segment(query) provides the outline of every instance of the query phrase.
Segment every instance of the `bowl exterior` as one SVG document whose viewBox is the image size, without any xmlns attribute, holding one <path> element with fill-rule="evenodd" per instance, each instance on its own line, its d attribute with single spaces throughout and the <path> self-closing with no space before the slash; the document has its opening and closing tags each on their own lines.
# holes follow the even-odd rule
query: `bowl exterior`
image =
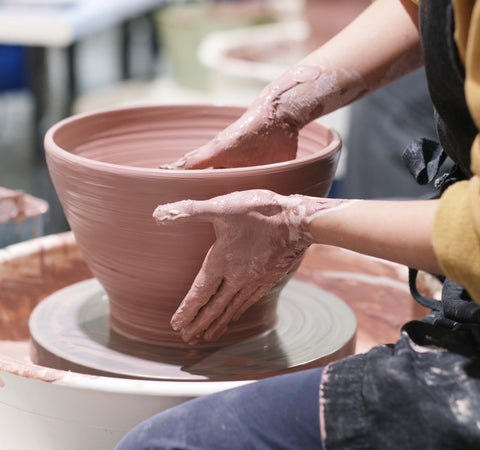
<svg viewBox="0 0 480 450">
<path fill-rule="evenodd" d="M 135 160 L 135 153 L 145 156 L 145 148 L 156 148 L 159 128 L 169 128 L 158 116 L 158 109 L 165 113 L 166 106 L 136 110 L 132 108 L 119 111 L 115 110 L 103 114 L 100 128 L 98 119 L 95 115 L 71 119 L 49 131 L 46 140 L 46 154 L 49 171 L 66 216 L 79 247 L 91 271 L 104 287 L 110 299 L 111 325 L 114 330 L 127 337 L 164 346 L 184 346 L 179 336 L 171 330 L 169 323 L 172 315 L 190 287 L 215 237 L 212 225 L 208 223 L 187 224 L 159 227 L 151 216 L 157 205 L 185 199 L 201 200 L 239 190 L 254 189 L 268 189 L 285 195 L 297 193 L 325 197 L 333 180 L 340 148 L 339 142 L 321 158 L 313 158 L 304 164 L 284 164 L 246 168 L 241 170 L 173 171 L 140 168 L 104 163 L 82 156 L 94 142 L 95 151 L 103 150 L 108 153 L 132 154 L 131 160 Z M 222 338 L 223 345 L 273 329 L 276 319 L 275 310 L 279 292 L 288 279 L 287 277 L 244 315 Z M 212 106 L 187 117 L 170 110 L 170 115 L 181 135 L 186 134 L 197 124 L 195 117 L 204 117 L 201 111 L 215 111 L 215 130 L 218 131 L 232 122 L 242 110 Z M 325 147 L 326 129 L 317 122 L 308 132 L 310 145 Z M 126 149 L 123 135 L 117 131 L 126 127 L 130 130 L 141 129 L 142 138 L 132 139 Z M 180 156 L 187 149 L 179 145 L 177 151 Z M 196 145 L 201 145 L 205 137 L 202 135 Z M 178 112 L 184 111 L 186 106 L 176 108 Z M 143 119 L 135 122 L 134 118 L 139 116 Z"/>
</svg>

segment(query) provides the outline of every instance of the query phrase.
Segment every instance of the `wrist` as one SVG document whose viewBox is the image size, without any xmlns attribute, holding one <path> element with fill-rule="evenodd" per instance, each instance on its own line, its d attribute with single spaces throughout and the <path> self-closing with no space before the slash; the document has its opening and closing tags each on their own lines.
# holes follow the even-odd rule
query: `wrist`
<svg viewBox="0 0 480 450">
<path fill-rule="evenodd" d="M 323 66 L 307 66 L 302 65 L 292 67 L 276 80 L 269 84 L 262 94 L 262 98 L 264 103 L 264 108 L 271 120 L 275 123 L 294 128 L 298 131 L 308 123 L 318 117 L 317 112 L 318 109 L 323 109 L 321 97 L 314 96 L 312 91 L 309 87 L 320 77 L 324 70 Z"/>
<path fill-rule="evenodd" d="M 305 125 L 323 115 L 331 112 L 350 103 L 368 91 L 365 80 L 356 72 L 352 70 L 336 69 L 330 69 L 322 65 L 299 65 L 291 68 L 275 81 L 269 84 L 260 97 L 263 102 L 264 111 L 268 113 L 268 117 L 275 122 L 287 125 L 299 130 Z"/>
<path fill-rule="evenodd" d="M 358 202 L 358 200 L 327 198 L 323 198 L 307 197 L 307 204 L 305 218 L 305 226 L 308 233 L 311 236 L 312 242 L 319 243 L 326 243 L 323 235 L 324 230 L 322 225 L 330 222 L 326 216 L 332 213 L 336 212 L 353 204 Z"/>
<path fill-rule="evenodd" d="M 284 198 L 284 208 L 288 213 L 285 220 L 290 229 L 309 245 L 313 243 L 320 243 L 319 233 L 318 218 L 331 212 L 338 210 L 355 202 L 355 200 L 350 200 L 314 197 L 310 197 L 298 194 L 294 194 Z M 312 224 L 315 220 L 315 225 Z"/>
</svg>

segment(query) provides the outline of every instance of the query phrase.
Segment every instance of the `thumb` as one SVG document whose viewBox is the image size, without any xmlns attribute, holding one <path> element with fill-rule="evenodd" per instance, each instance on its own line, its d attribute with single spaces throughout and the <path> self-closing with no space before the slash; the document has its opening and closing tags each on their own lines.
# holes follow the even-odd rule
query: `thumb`
<svg viewBox="0 0 480 450">
<path fill-rule="evenodd" d="M 182 169 L 186 170 L 193 169 L 203 169 L 213 167 L 215 167 L 215 153 L 212 149 L 212 144 L 205 144 L 205 145 L 187 153 L 173 163 L 165 164 L 159 167 L 165 169 Z"/>
<path fill-rule="evenodd" d="M 201 201 L 187 200 L 177 202 L 160 205 L 159 204 L 153 213 L 153 217 L 158 225 L 165 225 L 173 223 L 185 223 L 195 221 L 204 221 L 213 222 L 218 215 L 218 208 L 208 200 Z"/>
</svg>

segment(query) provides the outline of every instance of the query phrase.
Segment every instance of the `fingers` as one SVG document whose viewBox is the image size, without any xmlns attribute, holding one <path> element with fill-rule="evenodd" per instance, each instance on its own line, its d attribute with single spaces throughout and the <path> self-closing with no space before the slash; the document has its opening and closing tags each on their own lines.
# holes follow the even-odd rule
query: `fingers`
<svg viewBox="0 0 480 450">
<path fill-rule="evenodd" d="M 184 223 L 194 221 L 214 221 L 219 214 L 218 205 L 208 200 L 201 201 L 183 200 L 178 202 L 159 205 L 153 213 L 153 217 L 158 225 L 165 225 L 173 223 Z"/>
<path fill-rule="evenodd" d="M 154 210 L 153 216 L 156 222 L 161 225 L 168 224 L 174 222 L 180 223 L 189 221 L 192 217 L 194 212 L 194 208 L 193 201 L 189 200 L 186 200 L 178 202 L 160 205 Z"/>
<path fill-rule="evenodd" d="M 205 332 L 216 319 L 221 316 L 236 293 L 235 287 L 230 286 L 224 281 L 219 288 L 217 293 L 211 297 L 206 305 L 202 308 L 191 322 L 180 330 L 180 334 L 183 340 L 188 343 L 193 343 L 202 338 Z"/>
<path fill-rule="evenodd" d="M 223 276 L 211 276 L 210 271 L 206 269 L 209 263 L 211 257 L 212 249 L 210 249 L 201 268 L 194 281 L 189 291 L 172 317 L 171 321 L 171 325 L 174 331 L 179 331 L 192 323 L 202 307 L 207 304 L 210 300 L 217 292 L 221 286 L 223 281 Z"/>
<path fill-rule="evenodd" d="M 211 167 L 218 168 L 214 165 L 213 161 L 213 157 L 209 153 L 205 154 L 205 152 L 195 151 L 197 152 L 193 152 L 186 157 L 184 162 L 183 169 L 189 170 L 211 168 Z"/>
<path fill-rule="evenodd" d="M 160 205 L 154 211 L 153 216 L 158 225 L 164 225 L 172 223 L 182 223 L 194 221 L 208 221 L 213 222 L 217 219 L 225 219 L 228 215 L 239 214 L 244 215 L 250 213 L 258 213 L 263 216 L 270 217 L 282 213 L 284 206 L 280 204 L 280 200 L 287 201 L 288 197 L 283 197 L 271 191 L 259 189 L 233 192 L 206 200 L 186 200 Z"/>
<path fill-rule="evenodd" d="M 190 155 L 185 155 L 176 161 L 172 163 L 164 164 L 159 166 L 160 169 L 177 170 L 182 170 L 203 169 L 212 167 L 212 164 L 208 158 L 203 158 L 196 155 L 192 154 Z"/>
<path fill-rule="evenodd" d="M 223 334 L 227 331 L 228 324 L 231 322 L 235 314 L 245 301 L 247 301 L 250 297 L 257 289 L 256 287 L 252 288 L 245 288 L 237 293 L 228 305 L 225 310 L 221 317 L 216 320 L 212 324 L 207 330 L 204 335 L 204 339 L 208 341 L 213 341 L 219 338 Z"/>
<path fill-rule="evenodd" d="M 248 299 L 240 305 L 240 306 L 236 311 L 231 321 L 237 321 L 244 312 L 249 308 L 259 301 L 274 285 L 268 285 L 259 287 L 255 292 L 250 295 Z"/>
<path fill-rule="evenodd" d="M 262 287 L 245 288 L 237 292 L 235 288 L 229 285 L 224 281 L 217 291 L 201 309 L 196 317 L 192 318 L 191 324 L 184 322 L 185 327 L 173 328 L 177 331 L 179 331 L 182 338 L 186 343 L 194 344 L 203 338 L 207 341 L 212 341 L 216 340 L 227 331 L 228 326 L 231 322 L 236 320 L 251 306 L 260 300 L 268 291 L 270 287 L 260 286 Z"/>
<path fill-rule="evenodd" d="M 176 161 L 172 163 L 168 163 L 160 165 L 159 168 L 162 169 L 173 170 L 177 170 L 184 169 L 187 160 L 186 155 L 185 155 Z"/>
<path fill-rule="evenodd" d="M 203 169 L 212 167 L 219 168 L 214 165 L 214 161 L 216 156 L 211 144 L 208 144 L 203 146 L 184 155 L 173 163 L 164 164 L 159 166 L 161 169 L 178 170 Z"/>
</svg>

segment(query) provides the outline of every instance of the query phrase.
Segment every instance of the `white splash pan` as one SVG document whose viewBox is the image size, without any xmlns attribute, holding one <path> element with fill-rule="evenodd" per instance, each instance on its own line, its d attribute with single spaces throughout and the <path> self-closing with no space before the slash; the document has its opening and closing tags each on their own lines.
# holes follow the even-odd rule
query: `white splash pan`
<svg viewBox="0 0 480 450">
<path fill-rule="evenodd" d="M 65 286 L 89 276 L 71 232 L 36 239 L 13 245 L 0 250 L 0 331 L 0 390 L 0 422 L 1 448 L 5 450 L 35 449 L 42 450 L 111 449 L 134 425 L 156 413 L 192 398 L 238 386 L 248 382 L 211 382 L 207 381 L 191 382 L 150 381 L 93 376 L 42 367 L 34 364 L 29 360 L 27 323 L 31 310 L 41 299 Z M 12 320 L 18 321 L 18 330 L 12 326 Z M 11 319 L 16 315 L 22 317 Z"/>
<path fill-rule="evenodd" d="M 122 436 L 137 423 L 162 410 L 192 398 L 241 385 L 248 381 L 187 381 L 150 381 L 93 376 L 41 367 L 32 363 L 29 357 L 29 339 L 28 322 L 31 312 L 38 302 L 61 288 L 92 277 L 70 232 L 24 242 L 0 250 L 0 450 L 13 450 L 36 449 L 41 450 L 111 449 Z M 350 305 L 358 317 L 357 344 L 356 352 L 368 351 L 372 346 L 396 340 L 403 324 L 408 320 L 422 318 L 427 311 L 414 306 L 408 289 L 406 267 L 329 246 L 316 246 L 311 248 L 302 265 L 304 269 L 302 277 L 326 288 Z M 422 292 L 428 296 L 436 296 L 441 286 L 434 277 L 421 277 Z"/>
</svg>

